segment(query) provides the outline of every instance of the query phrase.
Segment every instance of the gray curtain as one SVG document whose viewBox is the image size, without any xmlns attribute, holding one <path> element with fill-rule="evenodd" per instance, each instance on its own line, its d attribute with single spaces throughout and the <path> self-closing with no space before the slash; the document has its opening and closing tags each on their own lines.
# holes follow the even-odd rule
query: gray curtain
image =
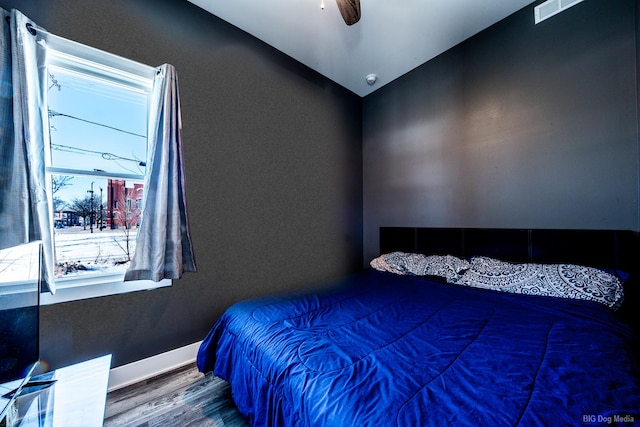
<svg viewBox="0 0 640 427">
<path fill-rule="evenodd" d="M 195 272 L 196 268 L 190 236 L 187 214 L 185 179 L 182 143 L 180 106 L 176 68 L 168 64 L 163 64 L 158 70 L 154 83 L 149 121 L 150 161 L 144 187 L 142 221 L 138 233 L 135 252 L 128 270 L 125 275 L 125 281 L 145 279 L 155 281 L 180 278 L 184 272 Z"/>
<path fill-rule="evenodd" d="M 44 78 L 44 67 L 38 61 L 44 62 L 44 55 L 38 55 L 39 46 L 32 30 L 43 30 L 18 11 L 14 10 L 9 13 L 2 9 L 2 39 L 0 46 L 2 50 L 0 101 L 2 128 L 0 135 L 0 249 L 38 240 L 43 242 L 44 279 L 43 289 L 54 293 L 53 269 L 54 255 L 45 176 L 44 142 L 47 129 L 43 129 L 42 114 L 44 105 L 40 85 Z"/>
</svg>

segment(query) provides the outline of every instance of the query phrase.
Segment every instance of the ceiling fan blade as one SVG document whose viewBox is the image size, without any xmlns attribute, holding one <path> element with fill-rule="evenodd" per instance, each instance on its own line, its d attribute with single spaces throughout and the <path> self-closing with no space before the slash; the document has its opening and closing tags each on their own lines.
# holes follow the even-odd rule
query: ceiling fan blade
<svg viewBox="0 0 640 427">
<path fill-rule="evenodd" d="M 356 23 L 360 20 L 361 12 L 360 4 L 360 0 L 336 0 L 337 5 L 344 20 L 347 25 L 352 25 Z"/>
</svg>

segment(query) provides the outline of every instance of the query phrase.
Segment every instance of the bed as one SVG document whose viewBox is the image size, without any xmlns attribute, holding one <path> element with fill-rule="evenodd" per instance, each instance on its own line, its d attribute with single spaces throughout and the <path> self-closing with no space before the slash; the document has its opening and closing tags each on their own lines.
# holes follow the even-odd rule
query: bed
<svg viewBox="0 0 640 427">
<path fill-rule="evenodd" d="M 634 279 L 639 247 L 637 233 L 624 231 L 441 229 L 413 228 L 381 228 L 380 233 L 380 256 L 371 262 L 375 266 L 321 287 L 323 291 L 294 295 L 282 295 L 239 302 L 228 309 L 205 338 L 196 357 L 199 370 L 220 376 L 230 382 L 235 403 L 252 426 L 419 426 L 440 425 L 473 426 L 640 424 L 640 393 L 639 338 L 633 327 L 636 314 Z M 520 276 L 534 267 L 549 271 L 561 271 L 575 279 L 575 270 L 557 266 L 564 262 L 599 269 L 591 278 L 615 277 L 616 293 L 622 285 L 625 295 L 590 291 L 577 298 L 553 297 L 537 291 L 514 292 L 470 286 L 463 282 L 493 262 L 518 267 Z M 425 274 L 401 269 L 426 257 L 438 268 Z M 430 274 L 442 270 L 442 262 L 456 274 Z M 483 271 L 482 279 L 494 279 L 493 272 Z"/>
</svg>

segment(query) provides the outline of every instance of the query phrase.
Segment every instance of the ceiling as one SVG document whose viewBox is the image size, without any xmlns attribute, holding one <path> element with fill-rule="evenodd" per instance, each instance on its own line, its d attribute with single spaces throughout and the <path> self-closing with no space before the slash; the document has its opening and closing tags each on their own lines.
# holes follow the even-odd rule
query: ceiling
<svg viewBox="0 0 640 427">
<path fill-rule="evenodd" d="M 533 2 L 532 0 L 361 0 L 361 20 L 350 27 L 345 24 L 334 0 L 188 0 L 194 4 L 265 42 L 355 93 L 363 97 L 475 34 Z M 370 86 L 365 79 L 368 74 L 375 74 L 378 80 Z"/>
</svg>

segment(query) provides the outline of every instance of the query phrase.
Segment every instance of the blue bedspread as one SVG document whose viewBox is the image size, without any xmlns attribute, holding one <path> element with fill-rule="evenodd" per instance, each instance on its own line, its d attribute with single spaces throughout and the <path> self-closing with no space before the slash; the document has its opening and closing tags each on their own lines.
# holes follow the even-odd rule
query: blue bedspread
<svg viewBox="0 0 640 427">
<path fill-rule="evenodd" d="M 338 282 L 331 292 L 244 301 L 229 308 L 201 344 L 197 360 L 199 369 L 229 380 L 238 409 L 256 426 L 483 426 L 602 425 L 619 420 L 623 426 L 640 424 L 640 377 L 637 348 L 638 338 L 608 308 L 593 302 L 499 293 L 371 270 L 367 270 Z"/>
</svg>

